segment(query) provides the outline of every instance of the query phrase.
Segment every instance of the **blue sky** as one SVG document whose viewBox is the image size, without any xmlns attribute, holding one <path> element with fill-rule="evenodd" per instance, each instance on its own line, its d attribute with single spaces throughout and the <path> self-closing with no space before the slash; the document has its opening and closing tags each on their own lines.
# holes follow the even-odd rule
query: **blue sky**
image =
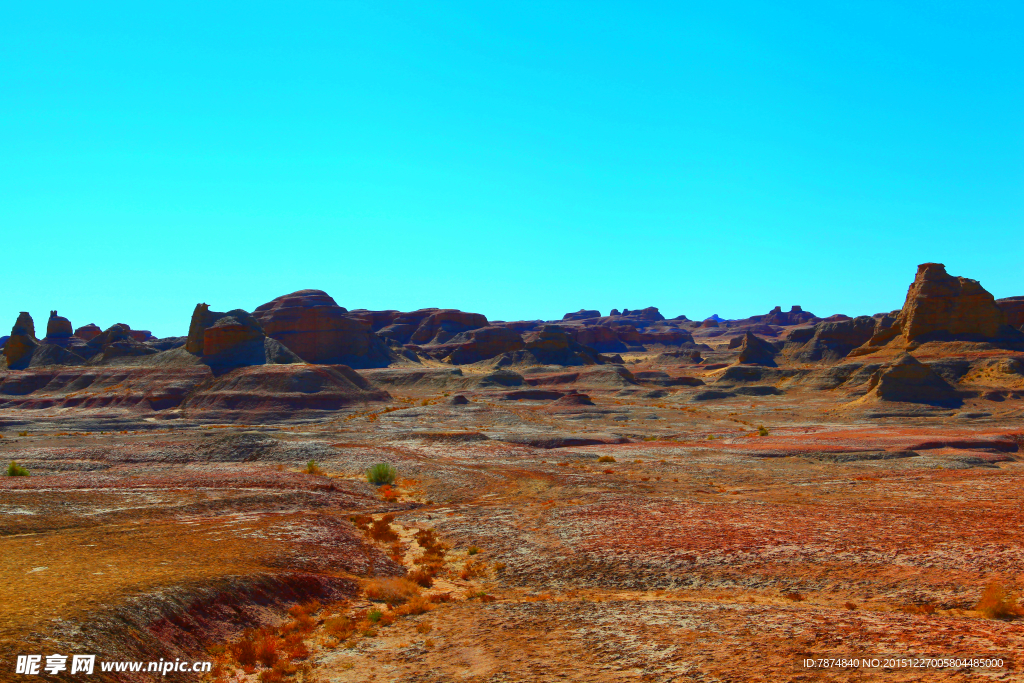
<svg viewBox="0 0 1024 683">
<path fill-rule="evenodd" d="M 275 296 L 303 288 L 325 289 L 347 308 L 456 307 L 498 319 L 555 318 L 572 309 L 659 306 L 666 315 L 742 317 L 797 303 L 819 315 L 869 313 L 900 307 L 918 262 L 941 261 L 951 273 L 976 278 L 997 297 L 1023 294 L 1024 144 L 1024 5 L 1018 2 L 453 3 L 433 2 L 162 3 L 8 3 L 0 27 L 0 220 L 5 266 L 0 325 L 28 309 L 40 324 L 53 307 L 77 324 L 123 322 L 161 335 L 184 334 L 194 304 L 251 309 Z"/>
</svg>

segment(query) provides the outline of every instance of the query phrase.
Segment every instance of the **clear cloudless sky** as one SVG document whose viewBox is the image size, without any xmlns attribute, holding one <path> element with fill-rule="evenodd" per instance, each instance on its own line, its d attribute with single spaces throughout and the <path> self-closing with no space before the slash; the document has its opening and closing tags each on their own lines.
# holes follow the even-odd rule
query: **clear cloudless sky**
<svg viewBox="0 0 1024 683">
<path fill-rule="evenodd" d="M 968 2 L 456 2 L 7 2 L 0 25 L 0 242 L 4 253 L 0 324 L 10 326 L 21 309 L 30 311 L 41 329 L 51 308 L 78 324 L 123 322 L 162 336 L 184 334 L 195 303 L 250 310 L 273 297 L 303 288 L 324 289 L 347 308 L 455 307 L 502 319 L 560 318 L 567 310 L 657 307 L 666 315 L 743 317 L 796 303 L 819 315 L 866 314 L 900 307 L 918 262 L 943 261 L 951 274 L 976 278 L 997 297 L 1024 294 L 1024 2 Z"/>
</svg>

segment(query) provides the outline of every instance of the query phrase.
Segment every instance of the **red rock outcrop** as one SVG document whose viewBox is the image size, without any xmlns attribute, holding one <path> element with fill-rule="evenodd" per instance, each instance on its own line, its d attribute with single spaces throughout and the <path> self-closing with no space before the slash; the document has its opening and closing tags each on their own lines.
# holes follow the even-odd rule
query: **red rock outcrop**
<svg viewBox="0 0 1024 683">
<path fill-rule="evenodd" d="M 89 341 L 98 336 L 103 332 L 97 325 L 91 323 L 78 328 L 74 332 L 74 336 L 84 340 Z"/>
<path fill-rule="evenodd" d="M 996 303 L 1003 312 L 1006 317 L 1008 324 L 1015 328 L 1020 329 L 1024 326 L 1024 296 L 1017 296 L 1015 297 L 1009 297 L 996 300 Z"/>
<path fill-rule="evenodd" d="M 926 263 L 919 266 L 914 282 L 910 285 L 905 303 L 891 326 L 877 331 L 868 342 L 851 354 L 860 355 L 873 352 L 886 345 L 898 347 L 930 341 L 1006 341 L 1014 343 L 1024 343 L 1024 335 L 1008 325 L 1006 315 L 993 298 L 976 280 L 948 275 L 942 264 Z"/>
<path fill-rule="evenodd" d="M 203 355 L 210 355 L 222 354 L 236 346 L 248 342 L 257 341 L 261 343 L 265 335 L 257 326 L 247 325 L 237 317 L 226 315 L 204 330 Z"/>
<path fill-rule="evenodd" d="M 600 318 L 602 314 L 597 310 L 592 310 L 582 309 L 574 313 L 566 313 L 563 317 L 562 321 L 573 321 Z"/>
<path fill-rule="evenodd" d="M 35 337 L 33 320 L 28 312 L 21 312 L 14 325 L 10 335 L 3 347 L 3 354 L 8 368 L 18 369 L 27 367 L 31 361 L 31 358 L 39 343 Z"/>
<path fill-rule="evenodd" d="M 392 360 L 385 343 L 373 333 L 369 325 L 348 315 L 346 309 L 338 305 L 331 296 L 320 290 L 301 290 L 278 298 L 258 307 L 253 314 L 267 335 L 283 344 L 305 361 L 318 364 L 344 364 L 359 368 L 384 367 Z"/>
<path fill-rule="evenodd" d="M 436 358 L 455 364 L 466 364 L 476 362 L 519 350 L 525 346 L 522 336 L 514 330 L 502 327 L 488 326 L 460 333 L 454 336 L 445 344 L 423 347 L 424 352 Z"/>
<path fill-rule="evenodd" d="M 194 311 L 185 348 L 189 353 L 198 356 L 219 375 L 236 367 L 270 364 L 288 364 L 302 361 L 299 357 L 279 341 L 268 337 L 255 317 L 242 309 L 237 309 L 224 313 L 210 311 L 208 304 L 198 304 Z"/>
<path fill-rule="evenodd" d="M 18 317 L 12 330 L 11 336 L 18 334 L 23 334 L 35 339 L 36 337 L 33 319 L 28 312 L 20 312 Z"/>
<path fill-rule="evenodd" d="M 944 335 L 975 335 L 985 338 L 996 338 L 1006 323 L 1006 317 L 991 295 L 975 280 L 947 275 L 943 264 L 928 263 L 919 265 L 917 275 L 908 292 L 907 299 L 896 323 L 904 336 L 911 341 L 936 333 Z"/>
<path fill-rule="evenodd" d="M 787 326 L 806 323 L 818 319 L 812 314 L 803 310 L 800 306 L 794 305 L 789 312 L 783 312 L 780 306 L 777 306 L 759 321 L 764 324 L 769 325 Z"/>
<path fill-rule="evenodd" d="M 488 322 L 486 317 L 481 314 L 469 313 L 453 309 L 443 309 L 435 312 L 423 318 L 418 327 L 410 337 L 410 342 L 415 344 L 444 343 L 459 333 L 487 326 Z"/>
<path fill-rule="evenodd" d="M 749 332 L 746 332 L 739 347 L 739 354 L 736 362 L 743 364 L 751 364 L 775 366 L 776 364 L 774 359 L 778 352 L 774 346 Z"/>
<path fill-rule="evenodd" d="M 66 339 L 72 336 L 73 330 L 71 323 L 68 319 L 57 315 L 57 311 L 52 309 L 47 324 L 47 330 L 46 337 L 48 340 L 59 339 Z"/>
<path fill-rule="evenodd" d="M 381 314 L 390 314 L 384 325 L 374 328 L 381 337 L 392 340 L 400 344 L 443 344 L 459 333 L 488 326 L 487 318 L 480 314 L 464 312 L 456 309 L 445 309 L 429 308 L 410 312 L 401 312 L 387 311 L 383 312 L 355 311 L 351 315 L 363 320 L 371 319 L 375 325 L 379 325 Z"/>
</svg>

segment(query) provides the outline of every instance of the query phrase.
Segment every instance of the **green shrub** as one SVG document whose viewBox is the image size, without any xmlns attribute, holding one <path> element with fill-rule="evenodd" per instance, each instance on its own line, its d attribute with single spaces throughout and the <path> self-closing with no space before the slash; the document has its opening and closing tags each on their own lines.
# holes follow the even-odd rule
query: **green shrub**
<svg viewBox="0 0 1024 683">
<path fill-rule="evenodd" d="M 770 433 L 768 429 L 762 425 L 758 425 L 758 432 L 759 436 L 768 436 Z"/>
<path fill-rule="evenodd" d="M 29 476 L 29 472 L 28 469 L 19 465 L 15 461 L 11 461 L 7 469 L 7 476 Z"/>
<path fill-rule="evenodd" d="M 383 615 L 382 611 L 378 609 L 370 610 L 367 616 L 368 620 L 372 623 L 378 623 L 381 619 Z"/>
<path fill-rule="evenodd" d="M 597 462 L 602 463 L 616 462 L 616 459 L 612 456 L 608 455 L 604 455 L 598 458 Z"/>
<path fill-rule="evenodd" d="M 366 472 L 367 480 L 372 484 L 376 485 L 391 484 L 395 482 L 397 475 L 397 471 L 392 465 L 385 463 L 379 463 L 369 468 Z"/>
<path fill-rule="evenodd" d="M 322 470 L 320 469 L 315 460 L 310 460 L 307 464 L 305 472 L 312 475 L 318 475 L 323 474 Z"/>
</svg>

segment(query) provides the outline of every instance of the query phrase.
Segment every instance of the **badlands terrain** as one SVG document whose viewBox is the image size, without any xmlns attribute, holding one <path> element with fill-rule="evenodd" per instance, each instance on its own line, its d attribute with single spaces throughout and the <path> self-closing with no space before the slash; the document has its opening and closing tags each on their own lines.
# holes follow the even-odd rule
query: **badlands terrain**
<svg viewBox="0 0 1024 683">
<path fill-rule="evenodd" d="M 924 263 L 913 276 L 903 309 L 870 316 L 820 318 L 795 306 L 741 320 L 666 318 L 656 309 L 570 312 L 561 321 L 496 321 L 458 310 L 348 311 L 323 291 L 301 290 L 249 311 L 196 306 L 185 336 L 161 339 L 127 325 L 74 327 L 54 310 L 41 328 L 24 312 L 4 342 L 0 376 L 0 449 L 11 474 L 0 479 L 0 680 L 161 680 L 153 673 L 17 676 L 18 654 L 95 653 L 99 660 L 209 660 L 208 674 L 169 673 L 163 680 L 349 682 L 1024 680 L 1024 610 L 1017 592 L 1024 583 L 1024 297 L 996 300 L 977 282 Z M 1001 666 L 807 668 L 804 659 L 999 658 Z M 395 468 L 392 484 L 370 484 L 366 471 L 379 463 Z"/>
</svg>

